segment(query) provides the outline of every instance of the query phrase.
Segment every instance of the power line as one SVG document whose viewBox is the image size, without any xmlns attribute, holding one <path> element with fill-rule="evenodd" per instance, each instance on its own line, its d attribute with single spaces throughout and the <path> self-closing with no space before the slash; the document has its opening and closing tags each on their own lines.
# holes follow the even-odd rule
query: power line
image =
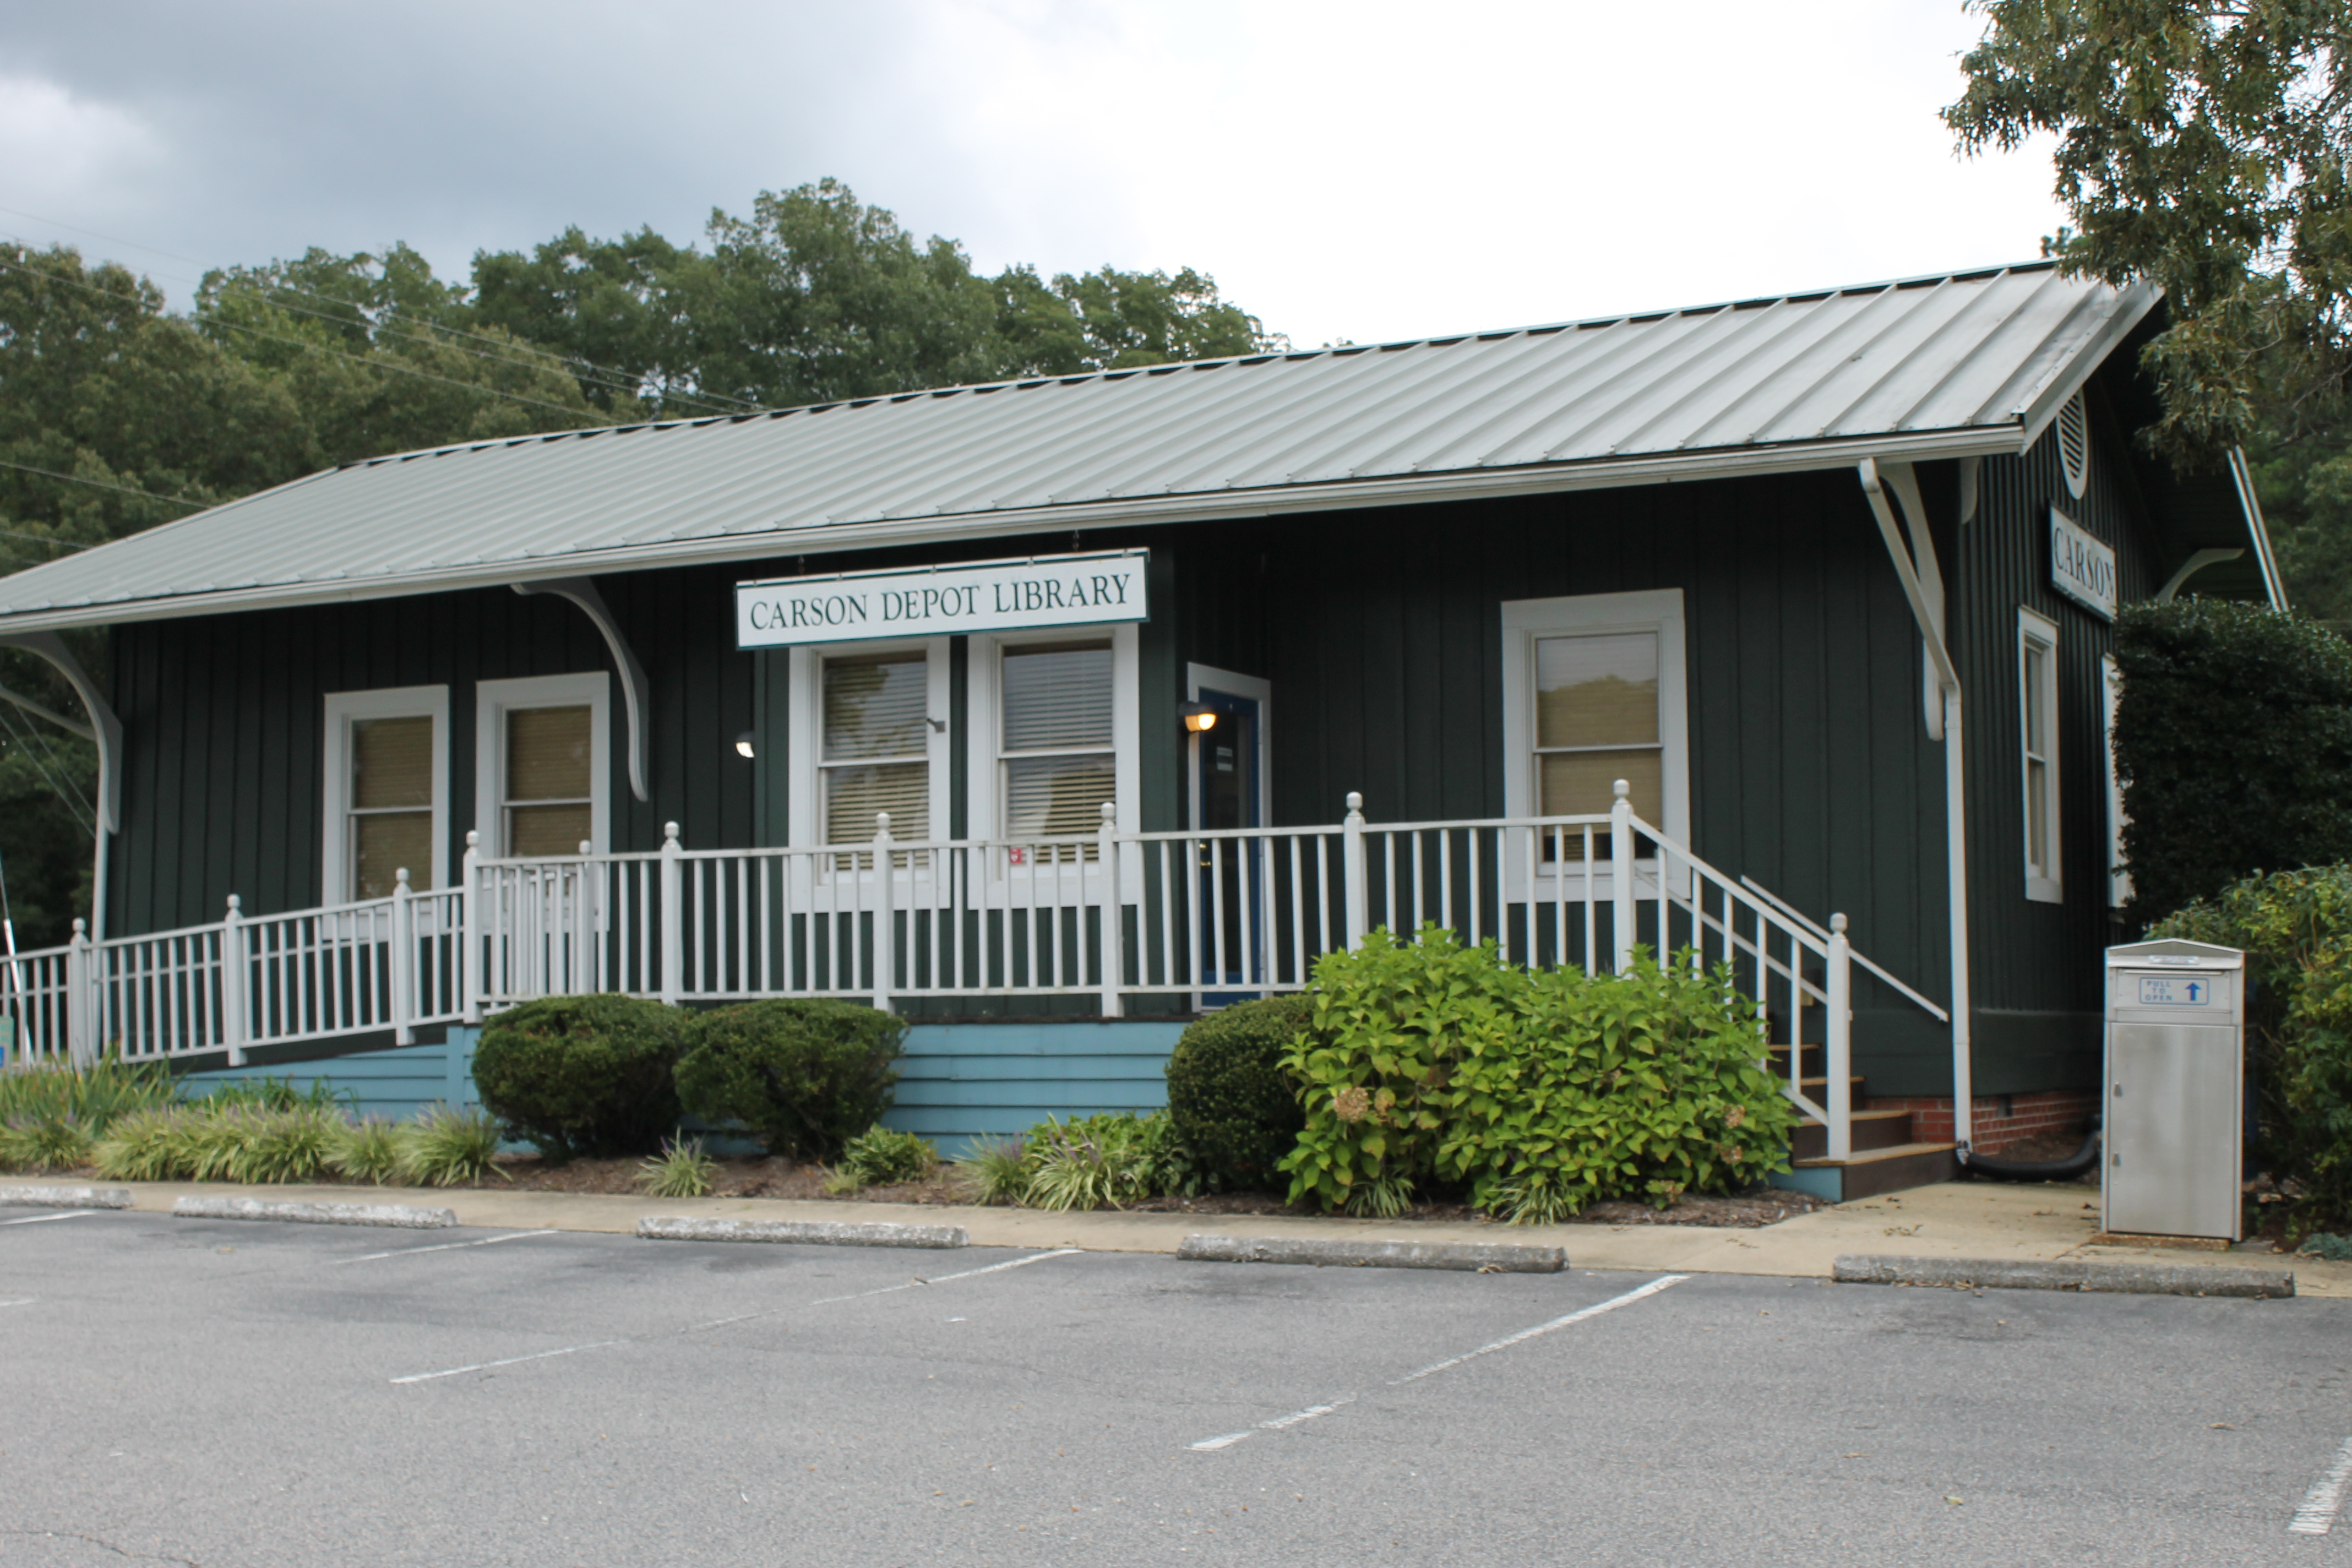
<svg viewBox="0 0 2352 1568">
<path fill-rule="evenodd" d="M 85 831 L 95 832 L 95 822 L 77 804 L 78 792 L 70 797 L 41 759 L 22 738 L 8 710 L 14 704 L 0 703 L 0 726 L 5 726 L 9 738 L 36 770 L 70 816 Z"/>
<path fill-rule="evenodd" d="M 5 459 L 0 459 L 0 468 L 6 468 L 61 481 L 84 485 L 204 510 L 216 503 L 196 501 L 182 497 L 172 497 L 133 487 L 66 474 Z M 56 540 L 44 542 L 59 543 L 72 549 L 87 549 L 90 546 Z M 42 536 L 17 533 L 11 536 L 28 539 L 38 539 Z M 9 533 L 7 530 L 0 530 L 0 533 Z"/>
<path fill-rule="evenodd" d="M 641 396 L 642 378 L 625 371 L 604 365 L 577 355 L 558 353 L 524 340 L 525 345 L 568 366 L 594 373 L 604 389 Z M 207 265 L 197 259 L 16 209 L 0 207 L 0 212 L 81 234 L 202 268 Z M 727 395 L 704 391 L 691 394 L 665 392 L 664 398 L 698 404 L 718 413 L 726 413 L 726 405 L 743 412 L 764 412 L 766 405 Z M 510 348 L 515 344 L 478 332 L 407 316 L 388 306 L 383 314 L 397 321 L 415 321 L 428 330 L 499 347 Z M 281 281 L 268 285 L 271 289 L 297 294 L 357 310 L 361 308 L 335 296 Z M 202 282 L 165 273 L 160 275 L 200 289 Z M 302 311 L 331 320 L 343 320 L 325 312 Z M 16 243 L 29 246 L 32 242 L 16 236 Z"/>
</svg>

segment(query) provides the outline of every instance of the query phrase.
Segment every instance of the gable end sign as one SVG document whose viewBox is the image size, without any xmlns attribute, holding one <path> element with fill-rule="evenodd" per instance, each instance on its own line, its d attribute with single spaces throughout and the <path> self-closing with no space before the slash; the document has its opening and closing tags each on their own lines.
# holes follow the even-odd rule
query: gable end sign
<svg viewBox="0 0 2352 1568">
<path fill-rule="evenodd" d="M 916 570 L 794 577 L 738 584 L 736 590 L 737 647 L 744 649 L 917 636 L 938 636 L 1147 620 L 1146 550 L 950 565 Z"/>
<path fill-rule="evenodd" d="M 2117 610 L 2116 552 L 2054 508 L 2051 510 L 2050 534 L 2051 581 L 2059 592 L 2112 622 Z"/>
</svg>

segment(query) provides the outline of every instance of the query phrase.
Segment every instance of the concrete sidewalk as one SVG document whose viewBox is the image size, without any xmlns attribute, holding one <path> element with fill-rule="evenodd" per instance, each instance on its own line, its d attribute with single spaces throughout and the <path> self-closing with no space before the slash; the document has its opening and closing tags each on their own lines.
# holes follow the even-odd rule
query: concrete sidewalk
<svg viewBox="0 0 2352 1568">
<path fill-rule="evenodd" d="M 1828 1278 L 1839 1255 L 1905 1255 L 2001 1260 L 2059 1259 L 2227 1265 L 2265 1261 L 2292 1268 L 2303 1295 L 2352 1297 L 2352 1264 L 2221 1251 L 2088 1245 L 2098 1227 L 2095 1194 L 2082 1186 L 1944 1184 L 1824 1209 L 1756 1229 L 1655 1225 L 1526 1226 L 1318 1217 L 1118 1212 L 1055 1213 L 1017 1208 L 745 1198 L 662 1199 L 628 1195 L 317 1185 L 245 1187 L 226 1184 L 126 1184 L 139 1210 L 165 1212 L 186 1194 L 320 1202 L 405 1203 L 452 1209 L 466 1226 L 628 1233 L 646 1214 L 768 1219 L 963 1225 L 974 1246 L 1172 1253 L 1187 1234 L 1340 1237 L 1357 1240 L 1511 1242 L 1565 1247 L 1572 1268 Z"/>
</svg>

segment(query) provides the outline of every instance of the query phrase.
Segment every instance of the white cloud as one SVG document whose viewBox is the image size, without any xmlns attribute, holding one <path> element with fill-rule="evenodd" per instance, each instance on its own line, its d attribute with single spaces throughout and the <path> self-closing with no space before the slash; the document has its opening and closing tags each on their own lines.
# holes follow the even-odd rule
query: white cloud
<svg viewBox="0 0 2352 1568">
<path fill-rule="evenodd" d="M 122 107 L 80 96 L 63 84 L 37 76 L 0 73 L 0 168 L 9 172 L 0 187 L 0 203 L 35 212 L 77 211 L 89 214 L 88 221 L 136 216 L 143 200 L 167 173 L 170 161 L 161 140 L 143 118 Z M 0 212 L 0 233 L 16 221 Z"/>
</svg>

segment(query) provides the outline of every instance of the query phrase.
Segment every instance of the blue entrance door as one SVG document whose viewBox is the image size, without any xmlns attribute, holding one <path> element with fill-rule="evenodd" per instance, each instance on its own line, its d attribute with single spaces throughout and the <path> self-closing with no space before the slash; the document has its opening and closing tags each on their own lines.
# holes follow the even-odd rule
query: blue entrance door
<svg viewBox="0 0 2352 1568">
<path fill-rule="evenodd" d="M 1254 990 L 1228 988 L 1263 985 L 1267 934 L 1264 929 L 1264 850 L 1262 843 L 1248 837 L 1203 838 L 1198 846 L 1202 979 L 1222 989 L 1202 989 L 1202 1006 L 1221 1006 L 1261 994 Z M 1203 688 L 1197 700 L 1217 714 L 1213 727 L 1197 734 L 1196 800 L 1200 803 L 1200 827 L 1213 832 L 1261 827 L 1259 701 Z"/>
</svg>

